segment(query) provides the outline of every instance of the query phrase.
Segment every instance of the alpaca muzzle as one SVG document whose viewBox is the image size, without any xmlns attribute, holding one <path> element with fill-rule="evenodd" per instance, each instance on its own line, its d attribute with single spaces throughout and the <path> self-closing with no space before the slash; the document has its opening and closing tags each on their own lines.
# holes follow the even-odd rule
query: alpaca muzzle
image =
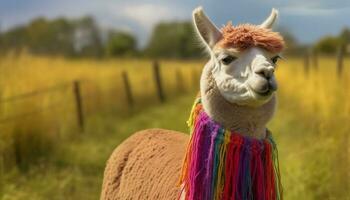
<svg viewBox="0 0 350 200">
<path fill-rule="evenodd" d="M 248 84 L 251 90 L 260 95 L 265 96 L 269 95 L 273 92 L 277 90 L 277 83 L 274 75 L 272 70 L 271 70 L 264 68 L 264 70 L 256 71 L 248 81 Z"/>
</svg>

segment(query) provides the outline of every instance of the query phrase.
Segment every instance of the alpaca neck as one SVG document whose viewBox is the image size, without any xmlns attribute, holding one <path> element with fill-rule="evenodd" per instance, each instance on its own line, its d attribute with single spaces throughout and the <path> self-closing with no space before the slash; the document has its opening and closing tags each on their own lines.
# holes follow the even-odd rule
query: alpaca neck
<svg viewBox="0 0 350 200">
<path fill-rule="evenodd" d="M 201 79 L 201 95 L 204 109 L 212 119 L 226 128 L 239 133 L 243 135 L 251 137 L 260 139 L 265 138 L 266 134 L 266 125 L 273 115 L 276 101 L 276 99 L 274 95 L 271 100 L 265 104 L 259 107 L 255 107 L 243 106 L 231 103 L 226 100 L 221 94 L 212 75 L 213 62 L 208 62 L 203 71 Z"/>
<path fill-rule="evenodd" d="M 183 183 L 183 189 L 181 195 L 185 200 L 198 200 L 221 199 L 225 200 L 234 199 L 273 199 L 280 200 L 282 196 L 282 189 L 278 164 L 276 144 L 274 142 L 271 133 L 268 133 L 264 139 L 256 139 L 243 136 L 235 132 L 226 129 L 209 117 L 203 108 L 202 100 L 199 97 L 195 102 L 188 123 L 191 129 L 191 135 L 181 173 L 180 183 Z"/>
</svg>

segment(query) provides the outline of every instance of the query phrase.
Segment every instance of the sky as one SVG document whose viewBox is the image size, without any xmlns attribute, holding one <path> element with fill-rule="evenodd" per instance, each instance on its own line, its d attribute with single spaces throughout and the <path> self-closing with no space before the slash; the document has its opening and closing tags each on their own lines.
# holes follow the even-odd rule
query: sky
<svg viewBox="0 0 350 200">
<path fill-rule="evenodd" d="M 231 20 L 233 24 L 246 23 L 260 24 L 269 15 L 272 8 L 278 9 L 280 14 L 278 24 L 278 26 L 288 30 L 295 36 L 300 43 L 307 44 L 311 43 L 326 35 L 336 35 L 345 27 L 350 27 L 350 0 L 196 0 L 97 0 L 0 0 L 0 26 L 1 30 L 6 30 L 17 25 L 24 24 L 37 17 L 42 16 L 49 18 L 54 18 L 63 16 L 72 18 L 86 15 L 90 15 L 94 17 L 102 28 L 114 28 L 132 32 L 139 40 L 141 46 L 145 45 L 151 33 L 153 27 L 158 23 L 162 21 L 179 20 L 190 20 L 191 16 L 192 10 L 198 6 L 202 6 L 207 14 L 219 28 Z"/>
</svg>

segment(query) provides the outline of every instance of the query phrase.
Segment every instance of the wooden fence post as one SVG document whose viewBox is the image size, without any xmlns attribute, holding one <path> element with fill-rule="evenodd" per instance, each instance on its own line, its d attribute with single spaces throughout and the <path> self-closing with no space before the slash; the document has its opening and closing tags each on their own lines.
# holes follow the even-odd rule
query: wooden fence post
<svg viewBox="0 0 350 200">
<path fill-rule="evenodd" d="M 308 51 L 307 51 L 304 57 L 304 71 L 305 75 L 308 75 L 309 74 L 310 64 L 310 60 Z"/>
<path fill-rule="evenodd" d="M 2 152 L 0 152 L 0 199 L 2 199 L 3 192 L 4 182 L 4 173 L 5 175 L 4 170 L 4 160 Z"/>
<path fill-rule="evenodd" d="M 313 53 L 313 65 L 315 70 L 318 70 L 318 53 L 316 49 L 314 49 L 312 55 Z"/>
<path fill-rule="evenodd" d="M 162 86 L 160 71 L 159 63 L 156 61 L 154 61 L 153 66 L 154 77 L 156 86 L 156 88 L 159 100 L 161 101 L 159 102 L 164 102 L 165 100 L 164 92 Z"/>
<path fill-rule="evenodd" d="M 84 120 L 83 109 L 82 98 L 81 93 L 80 82 L 76 80 L 76 81 L 73 82 L 73 90 L 75 98 L 76 109 L 77 113 L 77 117 L 78 125 L 81 131 L 84 131 Z"/>
<path fill-rule="evenodd" d="M 128 76 L 126 71 L 123 71 L 122 73 L 122 77 L 124 85 L 124 86 L 126 97 L 127 102 L 130 107 L 132 107 L 134 103 L 134 102 L 133 98 L 130 84 Z"/>
<path fill-rule="evenodd" d="M 344 52 L 344 48 L 345 47 L 341 46 L 338 48 L 337 55 L 337 74 L 339 78 L 342 74 L 343 70 L 343 64 Z"/>
<path fill-rule="evenodd" d="M 178 68 L 176 71 L 176 79 L 177 91 L 180 93 L 184 92 L 183 78 L 181 72 L 180 68 L 179 70 Z"/>
<path fill-rule="evenodd" d="M 350 140 L 349 140 L 350 138 L 348 134 L 345 134 L 345 139 L 344 137 L 346 148 L 347 146 L 345 153 L 345 158 L 344 165 L 347 170 L 346 169 L 345 180 L 347 181 L 344 183 L 348 186 L 350 186 L 350 170 L 349 172 L 348 167 L 350 163 L 350 147 L 349 149 Z"/>
<path fill-rule="evenodd" d="M 20 168 L 21 166 L 22 168 L 23 162 L 22 155 L 21 151 L 19 138 L 20 138 L 18 134 L 20 133 L 16 133 L 14 134 L 13 135 L 13 149 L 14 153 L 15 161 L 16 166 Z"/>
</svg>

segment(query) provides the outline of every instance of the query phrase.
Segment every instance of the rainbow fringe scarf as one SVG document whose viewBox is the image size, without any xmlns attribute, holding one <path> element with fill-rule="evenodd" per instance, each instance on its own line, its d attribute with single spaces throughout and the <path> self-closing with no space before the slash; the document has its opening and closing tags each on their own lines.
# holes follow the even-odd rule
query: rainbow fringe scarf
<svg viewBox="0 0 350 200">
<path fill-rule="evenodd" d="M 188 123 L 191 129 L 191 137 L 188 145 L 185 159 L 183 164 L 182 173 L 179 184 L 183 184 L 182 192 L 185 189 L 185 200 L 282 200 L 282 189 L 278 161 L 278 154 L 276 146 L 270 133 L 268 133 L 266 138 L 261 140 L 245 137 L 237 133 L 225 129 L 210 119 L 203 109 L 200 98 L 195 101 Z"/>
</svg>

